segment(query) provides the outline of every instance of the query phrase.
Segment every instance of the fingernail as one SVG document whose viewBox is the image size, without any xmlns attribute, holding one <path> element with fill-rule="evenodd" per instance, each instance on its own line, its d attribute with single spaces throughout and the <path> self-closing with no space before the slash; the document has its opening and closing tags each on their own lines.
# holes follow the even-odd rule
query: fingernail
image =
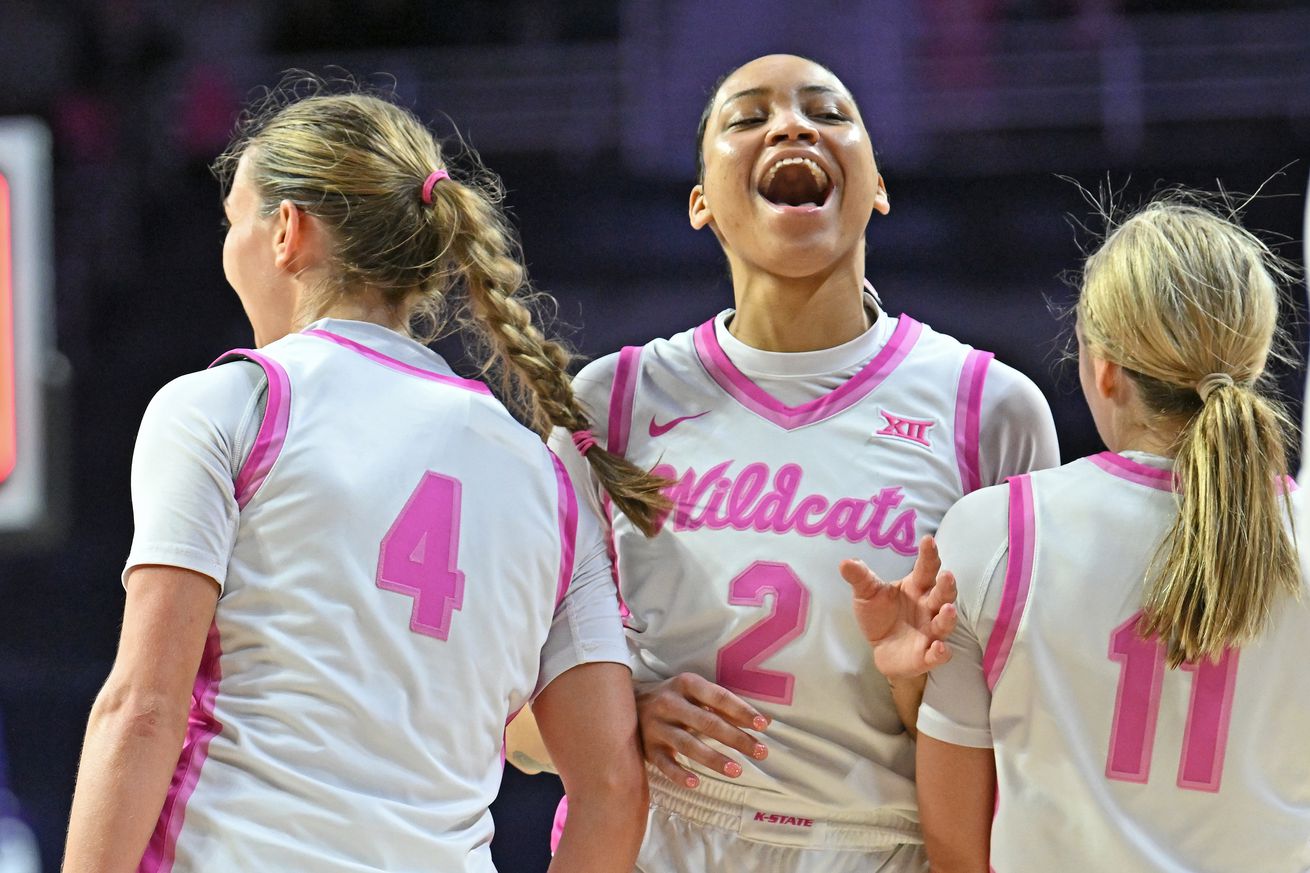
<svg viewBox="0 0 1310 873">
<path fill-rule="evenodd" d="M 730 762 L 724 766 L 724 773 L 731 778 L 739 777 L 742 773 L 742 767 L 735 762 Z"/>
<path fill-rule="evenodd" d="M 699 784 L 699 780 L 697 776 L 693 775 L 689 775 L 686 780 L 686 787 L 695 789 Z"/>
<path fill-rule="evenodd" d="M 753 720 L 752 724 L 755 730 L 765 730 L 768 726 L 769 722 L 764 716 L 756 716 Z"/>
<path fill-rule="evenodd" d="M 767 748 L 761 744 L 756 744 L 753 751 L 753 757 L 756 759 L 763 759 L 767 754 Z"/>
</svg>

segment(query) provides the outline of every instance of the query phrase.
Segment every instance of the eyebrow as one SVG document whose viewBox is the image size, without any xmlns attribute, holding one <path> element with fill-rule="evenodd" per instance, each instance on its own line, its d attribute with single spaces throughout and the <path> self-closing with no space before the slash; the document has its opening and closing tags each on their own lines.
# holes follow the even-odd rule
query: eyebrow
<svg viewBox="0 0 1310 873">
<path fill-rule="evenodd" d="M 846 99 L 851 99 L 849 94 L 845 92 L 826 85 L 815 84 L 802 86 L 798 92 L 804 95 L 816 94 L 837 96 Z M 720 105 L 720 111 L 733 101 L 747 97 L 754 97 L 767 95 L 771 89 L 764 87 L 753 87 L 735 93 L 724 99 Z"/>
</svg>

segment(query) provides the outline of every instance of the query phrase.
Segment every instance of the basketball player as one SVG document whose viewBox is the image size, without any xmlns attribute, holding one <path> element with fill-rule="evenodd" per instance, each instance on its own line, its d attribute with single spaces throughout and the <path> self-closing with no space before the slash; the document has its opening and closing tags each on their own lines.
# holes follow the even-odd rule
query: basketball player
<svg viewBox="0 0 1310 873">
<path fill-rule="evenodd" d="M 969 495 L 948 514 L 938 535 L 943 561 L 958 574 L 959 622 L 950 642 L 955 656 L 931 675 L 919 722 L 919 798 L 933 871 L 1131 870 L 1176 873 L 1298 873 L 1310 868 L 1310 633 L 1310 610 L 1289 524 L 1285 450 L 1290 428 L 1280 408 L 1257 387 L 1276 330 L 1279 267 L 1264 245 L 1230 219 L 1180 199 L 1161 199 L 1119 224 L 1086 265 L 1077 314 L 1081 383 L 1098 430 L 1109 451 Z"/>
<path fill-rule="evenodd" d="M 502 730 L 510 715 L 535 695 L 539 722 L 575 805 L 552 871 L 630 871 L 644 824 L 645 793 L 622 630 L 599 525 L 539 436 L 553 425 L 584 432 L 588 426 L 564 371 L 565 351 L 540 333 L 522 299 L 530 291 L 490 175 L 452 175 L 436 140 L 411 114 L 376 96 L 320 93 L 295 101 L 292 89 L 259 111 L 216 165 L 226 186 L 224 268 L 251 321 L 259 350 L 230 353 L 221 366 L 177 379 L 157 395 L 143 421 L 132 475 L 137 530 L 124 575 L 127 599 L 119 656 L 92 712 L 73 806 L 65 871 L 491 871 L 489 805 L 500 783 Z M 409 332 L 415 318 L 442 304 L 457 285 L 465 289 L 472 322 L 505 370 L 508 397 L 538 434 L 516 423 L 483 383 L 462 379 Z M 589 454 L 596 475 L 644 526 L 659 507 L 657 481 L 602 451 Z"/>
<path fill-rule="evenodd" d="M 736 306 L 694 329 L 598 360 L 579 373 L 574 388 L 597 419 L 597 437 L 613 452 L 674 482 L 667 492 L 675 504 L 657 536 L 648 540 L 618 514 L 610 513 L 617 581 L 627 607 L 644 749 L 651 777 L 651 815 L 637 870 L 665 871 L 892 871 L 924 869 L 914 793 L 913 743 L 851 612 L 851 591 L 835 571 L 841 560 L 857 554 L 884 579 L 900 579 L 913 567 L 919 542 L 964 493 L 1059 460 L 1048 405 L 1033 384 L 1014 370 L 906 316 L 891 316 L 864 289 L 865 233 L 872 214 L 891 207 L 859 109 L 842 82 L 827 69 L 804 58 L 776 54 L 751 61 L 724 78 L 703 114 L 698 149 L 703 171 L 689 198 L 690 224 L 715 233 L 730 263 Z M 905 691 L 911 728 L 921 686 L 910 681 Z M 596 482 L 578 484 L 587 500 L 605 502 Z"/>
</svg>

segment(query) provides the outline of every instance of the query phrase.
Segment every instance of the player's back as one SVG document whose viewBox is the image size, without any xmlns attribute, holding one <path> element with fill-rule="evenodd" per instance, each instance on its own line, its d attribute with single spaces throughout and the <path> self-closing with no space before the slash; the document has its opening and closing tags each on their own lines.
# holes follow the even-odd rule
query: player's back
<svg viewBox="0 0 1310 873">
<path fill-rule="evenodd" d="M 166 859 L 176 852 L 178 870 L 491 870 L 489 804 L 499 787 L 501 732 L 509 715 L 526 702 L 538 679 L 539 658 L 562 588 L 571 573 L 576 508 L 571 488 L 538 438 L 516 423 L 481 384 L 458 379 L 439 361 L 430 369 L 399 361 L 332 329 L 293 335 L 253 355 L 269 376 L 268 404 L 259 436 L 236 482 L 241 523 L 197 684 L 188 743 L 144 869 L 170 869 Z"/>
<path fill-rule="evenodd" d="M 991 723 L 998 770 L 998 804 L 992 838 L 992 867 L 1000 873 L 1062 869 L 1233 873 L 1289 873 L 1310 869 L 1310 671 L 1310 598 L 1278 600 L 1269 630 L 1255 643 L 1228 651 L 1220 660 L 1167 669 L 1162 646 L 1136 633 L 1147 569 L 1177 513 L 1170 472 L 1119 455 L 1107 453 L 1016 480 L 1010 487 L 1010 551 L 1003 595 L 983 664 L 993 688 Z"/>
</svg>

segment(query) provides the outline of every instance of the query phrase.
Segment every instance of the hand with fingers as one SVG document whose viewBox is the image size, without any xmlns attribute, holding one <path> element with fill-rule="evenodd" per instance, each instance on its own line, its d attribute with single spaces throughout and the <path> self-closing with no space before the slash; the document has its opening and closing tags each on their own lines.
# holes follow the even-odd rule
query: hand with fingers
<svg viewBox="0 0 1310 873">
<path fill-rule="evenodd" d="M 954 576 L 948 571 L 943 571 L 934 539 L 927 535 L 920 540 L 918 556 L 911 572 L 899 581 L 886 584 L 860 560 L 845 560 L 840 567 L 842 576 L 852 586 L 854 612 L 862 632 L 873 648 L 875 665 L 889 680 L 904 679 L 923 674 L 949 660 L 950 653 L 944 641 L 955 627 L 957 615 L 954 603 L 957 594 Z"/>
<path fill-rule="evenodd" d="M 769 719 L 730 691 L 696 674 L 682 673 L 666 680 L 636 686 L 636 704 L 644 755 L 647 761 L 676 784 L 694 789 L 700 784 L 697 775 L 679 764 L 677 754 L 731 778 L 741 776 L 742 765 L 711 747 L 703 740 L 711 738 L 751 759 L 760 760 L 767 756 L 767 747 L 744 729 L 763 731 L 769 726 Z"/>
</svg>

